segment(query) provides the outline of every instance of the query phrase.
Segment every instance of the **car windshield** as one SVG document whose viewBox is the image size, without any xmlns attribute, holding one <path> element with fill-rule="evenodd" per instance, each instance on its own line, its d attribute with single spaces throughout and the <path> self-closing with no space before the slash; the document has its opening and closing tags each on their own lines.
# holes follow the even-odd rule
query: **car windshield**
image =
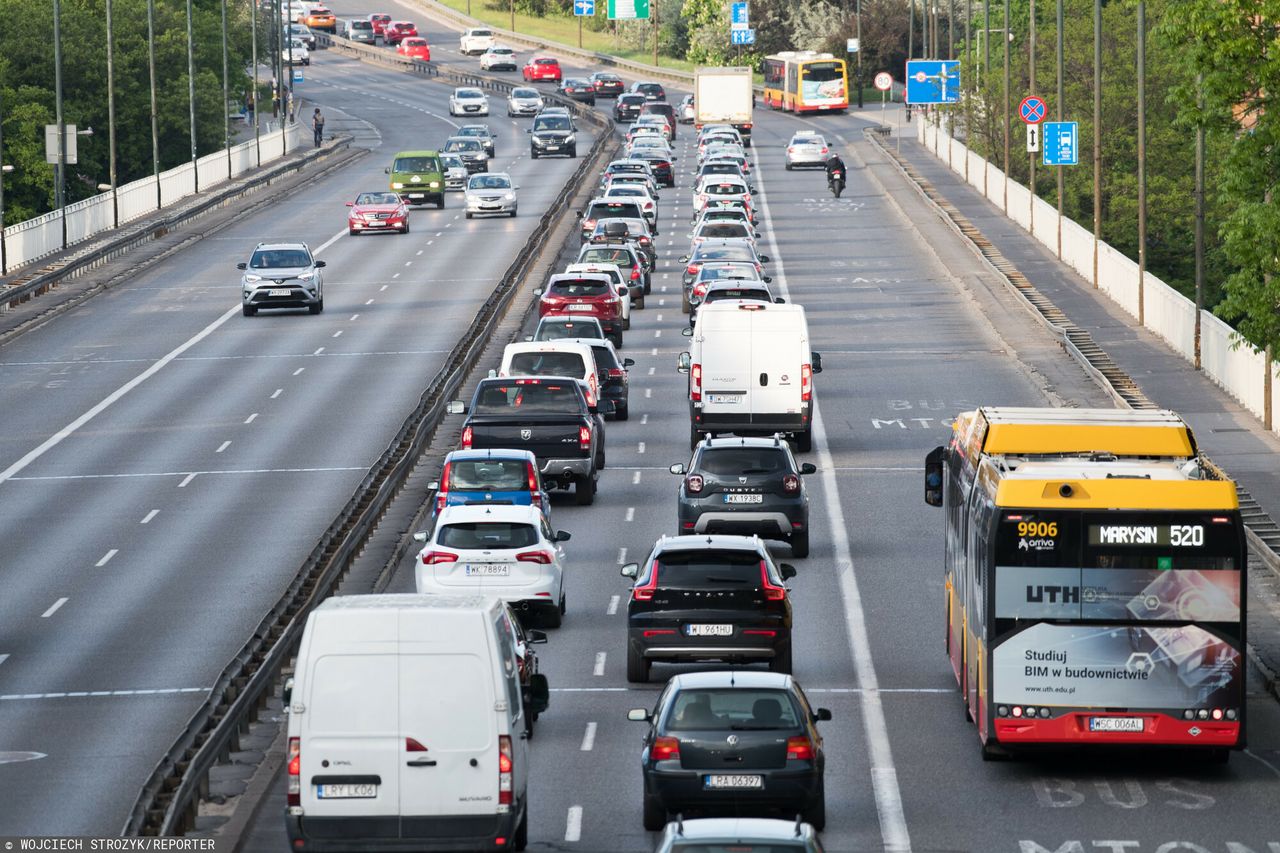
<svg viewBox="0 0 1280 853">
<path fill-rule="evenodd" d="M 449 462 L 449 473 L 448 488 L 459 490 L 524 491 L 528 490 L 528 462 L 520 459 L 457 459 Z"/>
<path fill-rule="evenodd" d="M 372 23 L 369 21 L 354 21 L 350 23 L 350 28 L 354 30 L 372 30 Z"/>
<path fill-rule="evenodd" d="M 485 97 L 481 91 L 477 89 L 457 89 L 454 96 L 459 99 L 480 99 Z"/>
<path fill-rule="evenodd" d="M 775 449 L 748 447 L 736 447 L 716 448 L 705 449 L 696 465 L 697 469 L 713 475 L 733 477 L 752 474 L 779 474 L 790 471 L 784 451 Z"/>
<path fill-rule="evenodd" d="M 451 138 L 446 143 L 444 150 L 450 152 L 474 152 L 483 150 L 483 145 L 479 140 L 470 138 Z"/>
<path fill-rule="evenodd" d="M 612 264 L 622 267 L 632 267 L 634 263 L 631 253 L 627 249 L 619 247 L 606 247 L 602 248 L 591 248 L 583 252 L 579 259 L 581 263 Z"/>
<path fill-rule="evenodd" d="M 517 88 L 512 91 L 511 97 L 518 99 L 539 99 L 540 96 L 537 90 L 526 88 Z"/>
<path fill-rule="evenodd" d="M 396 194 L 387 192 L 379 192 L 377 193 L 361 193 L 356 200 L 356 205 L 395 205 L 399 203 L 399 198 Z"/>
<path fill-rule="evenodd" d="M 533 128 L 535 132 L 542 131 L 565 131 L 570 129 L 571 124 L 569 118 L 565 116 L 554 115 L 539 117 L 535 119 Z"/>
<path fill-rule="evenodd" d="M 560 382 L 550 382 L 534 380 L 516 380 L 511 382 L 489 384 L 481 389 L 473 411 L 481 415 L 557 414 L 569 411 L 582 411 L 581 394 L 576 385 Z"/>
<path fill-rule="evenodd" d="M 699 588 L 712 587 L 720 589 L 749 588 L 759 588 L 762 584 L 762 558 L 757 552 L 744 550 L 715 550 L 707 548 L 697 548 L 686 550 L 670 550 L 658 556 L 658 585 L 664 588 Z"/>
<path fill-rule="evenodd" d="M 307 267 L 311 265 L 311 259 L 308 252 L 301 249 L 271 249 L 269 250 L 256 250 L 252 257 L 249 266 L 256 269 L 288 268 Z"/>
<path fill-rule="evenodd" d="M 724 161 L 706 163 L 702 168 L 701 175 L 729 174 L 737 175 L 741 175 L 741 167 L 737 162 Z"/>
<path fill-rule="evenodd" d="M 809 135 L 796 135 L 788 145 L 794 146 L 803 145 L 814 145 L 821 146 L 825 145 L 825 141 L 822 137 Z"/>
<path fill-rule="evenodd" d="M 722 688 L 718 689 L 683 689 L 675 698 L 667 719 L 667 729 L 679 731 L 700 730 L 762 730 L 793 729 L 799 727 L 799 714 L 788 691 L 771 689 Z M 735 852 L 744 849 L 735 843 L 732 848 Z M 753 846 L 745 849 L 754 850 L 761 849 Z"/>
<path fill-rule="evenodd" d="M 583 377 L 586 373 L 586 364 L 581 354 L 570 352 L 524 352 L 513 355 L 507 372 L 511 375 L 537 375 Z"/>
<path fill-rule="evenodd" d="M 468 184 L 468 189 L 510 189 L 512 185 L 510 179 L 506 175 L 492 174 L 485 174 L 481 175 L 476 175 L 471 177 Z"/>
<path fill-rule="evenodd" d="M 654 83 L 637 83 L 635 87 L 636 91 L 641 92 L 647 95 L 652 94 L 656 94 L 660 95 L 664 93 L 664 89 L 660 84 Z"/>
<path fill-rule="evenodd" d="M 514 53 L 513 49 L 502 47 L 494 47 L 489 49 L 488 53 L 492 55 L 510 55 Z"/>
<path fill-rule="evenodd" d="M 533 525 L 527 524 L 495 522 L 476 522 L 472 523 L 445 524 L 437 534 L 436 543 L 443 547 L 459 550 L 487 550 L 525 548 L 537 545 L 539 541 L 537 530 Z"/>
<path fill-rule="evenodd" d="M 408 156 L 396 158 L 393 164 L 392 172 L 440 172 L 440 160 L 434 156 Z"/>
<path fill-rule="evenodd" d="M 609 283 L 603 280 L 582 278 L 578 279 L 568 279 L 554 282 L 548 287 L 548 292 L 554 295 L 578 297 L 603 296 L 609 295 L 611 290 Z"/>
</svg>

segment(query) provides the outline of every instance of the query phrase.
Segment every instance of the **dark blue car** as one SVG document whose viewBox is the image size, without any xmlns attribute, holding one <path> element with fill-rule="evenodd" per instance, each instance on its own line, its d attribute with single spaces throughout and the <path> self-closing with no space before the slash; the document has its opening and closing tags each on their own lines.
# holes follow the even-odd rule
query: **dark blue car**
<svg viewBox="0 0 1280 853">
<path fill-rule="evenodd" d="M 446 456 L 440 481 L 428 485 L 437 491 L 433 514 L 438 514 L 444 507 L 480 503 L 488 503 L 538 506 L 549 521 L 551 507 L 548 494 L 543 485 L 535 456 L 531 451 L 511 449 L 486 449 L 482 450 L 456 450 Z"/>
</svg>

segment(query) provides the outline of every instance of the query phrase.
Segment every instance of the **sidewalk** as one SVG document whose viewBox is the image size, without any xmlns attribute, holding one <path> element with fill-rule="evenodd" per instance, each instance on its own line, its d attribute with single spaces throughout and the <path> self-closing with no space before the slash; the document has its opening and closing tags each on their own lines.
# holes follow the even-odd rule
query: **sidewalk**
<svg viewBox="0 0 1280 853">
<path fill-rule="evenodd" d="M 1280 439 L 1225 392 L 1151 332 L 1137 327 L 1123 310 L 1079 275 L 914 139 L 914 126 L 911 139 L 901 139 L 901 154 L 944 198 L 958 209 L 1043 294 L 1079 326 L 1089 331 L 1098 345 L 1133 378 L 1151 400 L 1182 415 L 1193 428 L 1200 448 L 1243 486 L 1272 518 L 1280 518 Z M 1272 692 L 1278 689 L 1272 673 L 1280 672 L 1280 577 L 1260 563 L 1250 569 L 1249 640 L 1262 664 Z M 871 110 L 864 110 L 858 117 L 876 121 Z"/>
</svg>

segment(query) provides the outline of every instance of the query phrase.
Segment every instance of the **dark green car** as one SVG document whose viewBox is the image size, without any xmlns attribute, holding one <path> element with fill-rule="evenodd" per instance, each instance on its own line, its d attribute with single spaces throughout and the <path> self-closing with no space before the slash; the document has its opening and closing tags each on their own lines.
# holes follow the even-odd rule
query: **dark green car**
<svg viewBox="0 0 1280 853">
<path fill-rule="evenodd" d="M 433 150 L 403 151 L 396 154 L 391 165 L 385 172 L 390 175 L 390 189 L 395 192 L 409 205 L 424 205 L 431 202 L 441 209 L 445 207 L 445 183 L 443 166 L 438 152 Z"/>
</svg>

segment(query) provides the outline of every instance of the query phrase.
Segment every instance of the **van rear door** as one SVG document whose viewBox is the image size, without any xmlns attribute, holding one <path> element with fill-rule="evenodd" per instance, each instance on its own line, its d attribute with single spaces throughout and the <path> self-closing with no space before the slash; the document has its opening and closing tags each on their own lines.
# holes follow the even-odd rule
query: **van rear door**
<svg viewBox="0 0 1280 853">
<path fill-rule="evenodd" d="M 750 412 L 753 421 L 767 421 L 779 415 L 791 415 L 797 417 L 801 414 L 801 366 L 809 362 L 809 356 L 805 330 L 795 314 L 765 309 L 753 313 L 754 320 L 751 338 L 751 379 Z"/>
<path fill-rule="evenodd" d="M 751 377 L 752 365 L 750 351 L 753 345 L 750 334 L 751 316 L 748 312 L 718 311 L 712 316 L 712 312 L 704 312 L 706 325 L 699 325 L 698 332 L 702 339 L 699 351 L 704 415 L 741 416 L 744 424 L 750 411 Z"/>
</svg>

